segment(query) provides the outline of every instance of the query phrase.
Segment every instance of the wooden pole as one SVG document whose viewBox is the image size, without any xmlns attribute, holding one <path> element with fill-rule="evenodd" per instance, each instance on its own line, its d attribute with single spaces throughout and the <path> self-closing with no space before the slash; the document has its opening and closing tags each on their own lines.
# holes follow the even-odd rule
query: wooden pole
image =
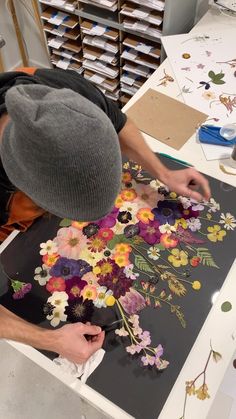
<svg viewBox="0 0 236 419">
<path fill-rule="evenodd" d="M 4 68 L 2 56 L 1 51 L 0 49 L 0 72 L 4 72 Z"/>
<path fill-rule="evenodd" d="M 44 32 L 42 24 L 37 0 L 31 0 L 34 13 L 35 18 L 39 29 L 42 42 L 46 50 L 47 56 L 49 55 L 48 52 L 47 46 L 46 44 Z"/>
<path fill-rule="evenodd" d="M 25 50 L 23 39 L 18 21 L 14 3 L 14 0 L 9 0 L 8 5 L 9 3 L 9 7 L 13 21 L 17 38 L 17 40 L 19 47 L 23 65 L 25 67 L 29 66 L 28 65 L 28 59 Z"/>
</svg>

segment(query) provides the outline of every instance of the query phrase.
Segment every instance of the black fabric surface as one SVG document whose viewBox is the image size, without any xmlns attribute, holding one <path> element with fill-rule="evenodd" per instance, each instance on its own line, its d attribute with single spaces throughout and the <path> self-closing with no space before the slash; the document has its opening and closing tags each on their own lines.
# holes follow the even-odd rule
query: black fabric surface
<svg viewBox="0 0 236 419">
<path fill-rule="evenodd" d="M 138 419 L 153 419 L 158 417 L 169 394 L 195 341 L 212 306 L 211 300 L 213 293 L 221 288 L 235 257 L 235 232 L 228 232 L 222 243 L 212 243 L 207 240 L 207 246 L 212 253 L 220 269 L 200 266 L 193 271 L 192 278 L 202 281 L 202 287 L 200 291 L 195 291 L 189 287 L 186 297 L 179 298 L 174 296 L 174 303 L 181 305 L 188 326 L 183 330 L 177 318 L 164 307 L 158 310 L 151 308 L 146 308 L 141 312 L 140 321 L 141 327 L 151 332 L 153 347 L 160 342 L 164 347 L 164 358 L 170 362 L 169 367 L 162 372 L 149 368 L 141 366 L 139 359 L 127 354 L 121 338 L 115 336 L 113 332 L 107 334 L 104 346 L 106 353 L 103 361 L 88 379 L 87 384 L 92 388 L 133 416 Z M 54 238 L 58 228 L 59 219 L 53 217 L 49 219 L 42 219 L 37 221 L 28 232 L 18 235 L 1 255 L 1 262 L 8 275 L 12 277 L 18 272 L 20 279 L 33 284 L 33 291 L 21 301 L 14 301 L 11 296 L 12 292 L 8 292 L 0 299 L 0 303 L 27 320 L 50 328 L 49 322 L 45 321 L 45 316 L 42 311 L 43 304 L 48 298 L 48 292 L 33 280 L 34 269 L 41 264 L 41 258 L 39 254 L 39 244 L 50 238 Z M 236 189 L 213 178 L 209 178 L 213 196 L 221 205 L 221 212 L 230 212 L 235 215 Z M 95 313 L 93 321 L 98 324 L 106 324 L 116 319 L 117 315 L 114 309 L 98 310 Z M 180 168 L 177 164 L 165 159 L 172 168 Z M 206 346 L 206 355 L 210 349 Z M 53 357 L 48 352 L 46 356 Z M 0 272 L 1 277 L 5 274 Z"/>
</svg>

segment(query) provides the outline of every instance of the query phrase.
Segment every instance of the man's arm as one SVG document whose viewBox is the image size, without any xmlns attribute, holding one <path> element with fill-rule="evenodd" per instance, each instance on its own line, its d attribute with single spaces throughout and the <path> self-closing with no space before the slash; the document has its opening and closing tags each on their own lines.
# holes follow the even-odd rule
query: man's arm
<svg viewBox="0 0 236 419">
<path fill-rule="evenodd" d="M 122 153 L 132 160 L 138 163 L 144 168 L 153 176 L 158 179 L 170 188 L 171 191 L 174 191 L 181 195 L 187 196 L 197 200 L 209 199 L 211 194 L 208 182 L 206 178 L 193 168 L 188 168 L 181 170 L 170 170 L 165 166 L 161 162 L 146 143 L 141 133 L 130 119 L 128 119 L 122 130 L 118 133 Z M 201 188 L 202 194 L 193 189 Z"/>
<path fill-rule="evenodd" d="M 84 323 L 69 324 L 55 330 L 44 329 L 26 322 L 2 306 L 0 304 L 0 339 L 7 339 L 17 341 L 34 347 L 38 349 L 42 349 L 55 352 L 75 363 L 83 363 L 95 352 L 101 347 L 104 339 L 104 332 L 102 332 L 100 327 L 83 324 Z M 85 334 L 93 337 L 88 342 L 84 336 Z"/>
</svg>

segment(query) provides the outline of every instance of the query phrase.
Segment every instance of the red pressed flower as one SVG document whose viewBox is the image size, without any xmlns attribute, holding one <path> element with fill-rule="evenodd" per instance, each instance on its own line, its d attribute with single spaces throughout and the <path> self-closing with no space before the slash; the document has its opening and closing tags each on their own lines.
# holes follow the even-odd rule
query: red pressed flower
<svg viewBox="0 0 236 419">
<path fill-rule="evenodd" d="M 98 283 L 102 286 L 106 286 L 108 289 L 113 291 L 113 295 L 117 300 L 120 296 L 125 295 L 128 290 L 129 290 L 133 283 L 133 280 L 127 278 L 123 271 L 123 269 L 119 268 L 112 276 L 108 276 L 101 278 L 99 278 Z"/>
<path fill-rule="evenodd" d="M 64 278 L 60 277 L 51 277 L 47 283 L 46 285 L 46 289 L 51 293 L 55 292 L 56 291 L 65 291 L 66 287 Z"/>
<path fill-rule="evenodd" d="M 109 228 L 101 228 L 98 233 L 97 236 L 101 238 L 105 241 L 109 241 L 113 238 L 114 234 L 114 232 Z"/>
</svg>

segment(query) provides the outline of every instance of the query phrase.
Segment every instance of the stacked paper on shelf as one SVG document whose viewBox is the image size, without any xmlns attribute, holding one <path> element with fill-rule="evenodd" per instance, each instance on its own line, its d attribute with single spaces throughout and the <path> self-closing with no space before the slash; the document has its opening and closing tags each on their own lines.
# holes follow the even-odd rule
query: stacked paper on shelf
<svg viewBox="0 0 236 419">
<path fill-rule="evenodd" d="M 140 88 L 142 85 L 146 80 L 144 77 L 136 75 L 133 74 L 128 72 L 124 72 L 121 77 L 121 81 L 124 85 L 124 83 L 130 86 L 134 86 Z"/>
<path fill-rule="evenodd" d="M 48 40 L 48 46 L 52 48 L 58 49 L 62 47 L 68 50 L 73 52 L 78 53 L 81 51 L 82 47 L 78 42 L 79 41 L 76 41 L 62 37 L 58 37 L 54 38 L 55 37 L 49 37 Z"/>
<path fill-rule="evenodd" d="M 73 28 L 78 25 L 79 21 L 78 17 L 74 15 L 67 14 L 56 9 L 52 7 L 48 7 L 41 15 L 41 18 L 52 24 L 57 26 L 61 25 L 65 26 L 69 28 Z"/>
<path fill-rule="evenodd" d="M 145 6 L 150 8 L 154 10 L 163 11 L 164 11 L 165 5 L 165 0 L 145 0 Z M 143 5 L 143 0 L 129 0 L 130 2 L 138 4 Z"/>
<path fill-rule="evenodd" d="M 74 70 L 80 73 L 80 75 L 83 71 L 83 68 L 81 64 L 81 63 L 76 62 L 66 58 L 61 58 L 56 55 L 52 55 L 51 58 L 51 62 L 57 67 L 65 70 L 68 69 Z"/>
<path fill-rule="evenodd" d="M 160 38 L 162 34 L 162 30 L 160 29 L 158 29 L 158 27 L 143 21 L 138 21 L 134 20 L 131 18 L 125 18 L 123 21 L 124 28 L 127 29 L 131 30 L 136 32 L 145 33 L 150 36 L 154 38 Z"/>
<path fill-rule="evenodd" d="M 145 66 L 134 64 L 132 64 L 128 62 L 126 62 L 123 67 L 123 69 L 131 73 L 132 73 L 143 76 L 143 77 L 147 78 L 151 75 L 153 71 L 149 68 Z"/>
<path fill-rule="evenodd" d="M 113 101 L 117 101 L 119 98 L 120 91 L 118 89 L 113 92 L 110 92 L 106 90 L 99 86 L 98 86 L 101 91 L 105 94 L 105 96 L 113 100 Z"/>
<path fill-rule="evenodd" d="M 146 41 L 142 38 L 132 35 L 127 35 L 123 41 L 123 45 L 133 48 L 135 50 L 153 57 L 159 59 L 161 54 L 161 46 L 160 44 L 158 48 L 156 43 L 146 40 Z"/>
<path fill-rule="evenodd" d="M 108 9 L 112 11 L 116 11 L 118 7 L 118 1 L 116 0 L 80 0 L 80 2 L 88 4 L 95 5 L 102 8 Z"/>
<path fill-rule="evenodd" d="M 71 12 L 74 12 L 76 8 L 77 4 L 77 1 L 71 0 L 40 0 L 40 2 L 51 6 L 54 6 L 62 8 Z"/>
<path fill-rule="evenodd" d="M 149 56 L 145 54 L 143 54 L 136 50 L 131 48 L 126 48 L 121 55 L 122 58 L 140 64 L 144 66 L 148 66 L 150 68 L 154 69 L 154 70 L 158 68 L 159 64 L 156 60 Z"/>
<path fill-rule="evenodd" d="M 145 21 L 158 26 L 162 23 L 163 19 L 163 16 L 161 12 L 150 10 L 149 8 L 143 7 L 136 7 L 132 4 L 127 2 L 123 5 L 121 10 L 120 13 L 121 15 L 125 15 L 130 17 L 139 19 L 143 21 Z"/>
<path fill-rule="evenodd" d="M 105 38 L 97 36 L 93 36 L 87 35 L 83 37 L 83 44 L 90 45 L 100 48 L 101 48 L 107 51 L 111 52 L 115 54 L 118 52 L 118 44 L 113 42 L 109 41 Z"/>
<path fill-rule="evenodd" d="M 104 25 L 93 22 L 86 20 L 84 20 L 81 24 L 81 31 L 85 34 L 87 34 L 93 36 L 102 36 L 117 42 L 119 34 L 118 30 L 109 28 Z"/>
<path fill-rule="evenodd" d="M 77 39 L 80 37 L 80 31 L 78 26 L 74 28 L 71 29 L 67 27 L 61 25 L 59 26 L 55 26 L 49 23 L 50 22 L 45 22 L 44 27 L 44 31 L 49 32 L 57 36 L 62 37 L 64 36 L 70 39 L 76 40 Z"/>
<path fill-rule="evenodd" d="M 103 61 L 112 65 L 114 65 L 113 66 L 118 64 L 118 60 L 115 54 L 112 53 L 107 51 L 104 51 L 92 46 L 87 46 L 83 48 L 83 54 L 84 58 L 94 61 L 97 60 Z"/>
<path fill-rule="evenodd" d="M 120 80 L 116 79 L 113 80 L 101 75 L 89 70 L 85 70 L 84 75 L 85 78 L 90 81 L 96 84 L 97 85 L 99 85 L 107 91 L 114 92 L 119 85 L 119 81 Z"/>
<path fill-rule="evenodd" d="M 86 69 L 91 70 L 105 76 L 113 79 L 117 77 L 119 74 L 119 68 L 110 66 L 107 64 L 97 60 L 96 61 L 92 61 L 88 59 L 85 59 L 83 62 L 83 67 Z"/>
<path fill-rule="evenodd" d="M 130 86 L 123 83 L 121 83 L 121 91 L 127 93 L 131 96 L 133 96 L 139 89 L 139 87 Z"/>
<path fill-rule="evenodd" d="M 52 53 L 54 54 L 52 55 L 58 55 L 67 59 L 72 60 L 79 62 L 82 62 L 83 58 L 82 59 L 82 54 L 72 53 L 74 52 L 64 49 L 66 50 L 59 50 L 53 49 Z"/>
</svg>

